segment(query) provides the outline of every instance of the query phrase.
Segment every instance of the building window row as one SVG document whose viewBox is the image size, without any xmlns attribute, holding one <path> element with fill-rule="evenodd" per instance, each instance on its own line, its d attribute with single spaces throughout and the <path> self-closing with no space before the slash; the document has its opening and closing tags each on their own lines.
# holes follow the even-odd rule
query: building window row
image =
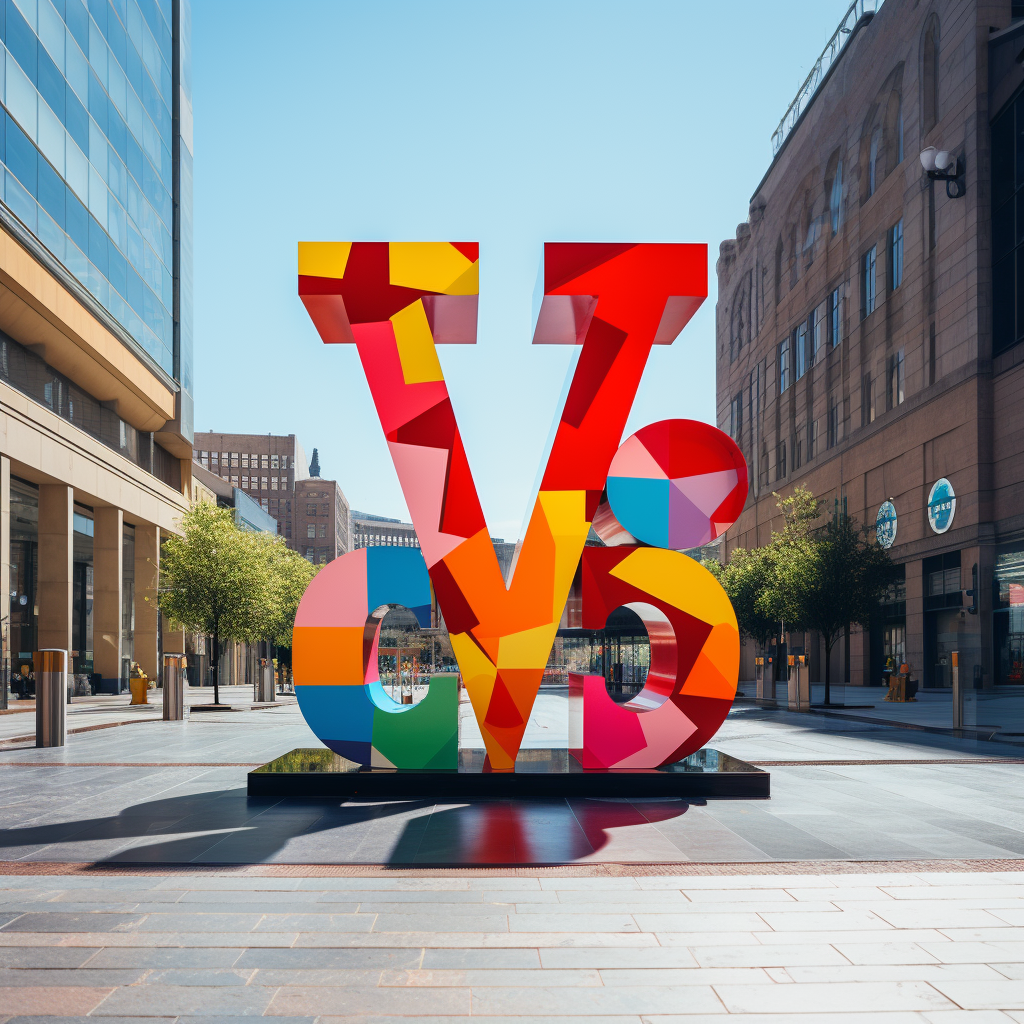
<svg viewBox="0 0 1024 1024">
<path fill-rule="evenodd" d="M 230 468 L 295 469 L 294 458 L 289 462 L 289 457 L 285 455 L 275 455 L 209 451 L 201 450 L 199 462 L 206 468 L 212 469 L 213 472 L 218 472 L 218 467 Z"/>
<path fill-rule="evenodd" d="M 786 391 L 790 384 L 799 379 L 818 361 L 825 346 L 834 348 L 841 343 L 841 311 L 842 289 L 838 287 L 831 291 L 825 301 L 814 308 L 806 319 L 801 321 L 793 330 L 790 336 L 781 342 L 778 349 L 778 370 L 780 394 Z M 740 400 L 735 398 L 734 405 Z M 733 422 L 737 422 L 735 415 Z"/>
</svg>

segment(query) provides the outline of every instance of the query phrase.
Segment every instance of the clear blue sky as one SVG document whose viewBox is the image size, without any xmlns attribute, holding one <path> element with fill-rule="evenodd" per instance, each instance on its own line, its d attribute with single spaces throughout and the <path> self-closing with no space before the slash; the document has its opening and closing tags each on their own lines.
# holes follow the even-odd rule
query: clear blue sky
<svg viewBox="0 0 1024 1024">
<path fill-rule="evenodd" d="M 769 163 L 771 133 L 848 5 L 847 0 L 793 0 L 786 4 L 684 0 L 580 0 L 443 2 L 439 0 L 193 0 L 195 147 L 195 247 L 196 429 L 297 435 L 309 456 L 317 446 L 324 476 L 338 479 L 354 509 L 407 519 L 407 511 L 353 346 L 323 346 L 296 295 L 297 240 L 464 240 L 481 242 L 481 298 L 478 345 L 441 348 L 445 373 L 492 535 L 516 539 L 570 362 L 568 348 L 530 346 L 532 297 L 544 240 L 705 241 L 709 246 L 711 295 L 675 345 L 654 350 L 628 429 L 671 416 L 714 420 L 714 265 L 720 243 L 746 218 L 749 198 Z"/>
</svg>

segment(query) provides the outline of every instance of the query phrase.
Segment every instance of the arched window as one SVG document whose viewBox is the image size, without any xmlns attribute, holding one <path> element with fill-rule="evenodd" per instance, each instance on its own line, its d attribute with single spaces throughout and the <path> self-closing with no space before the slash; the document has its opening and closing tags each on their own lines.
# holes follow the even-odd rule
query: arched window
<svg viewBox="0 0 1024 1024">
<path fill-rule="evenodd" d="M 939 22 L 937 16 L 933 14 L 926 20 L 922 43 L 921 78 L 922 134 L 926 134 L 935 126 L 939 119 Z"/>
<path fill-rule="evenodd" d="M 900 71 L 897 83 L 889 94 L 885 108 L 883 140 L 883 146 L 885 154 L 885 175 L 889 174 L 901 164 L 904 158 L 903 136 L 904 132 L 902 99 L 899 82 L 903 75 Z"/>
<path fill-rule="evenodd" d="M 781 235 L 777 242 L 775 254 L 775 280 L 774 284 L 775 300 L 776 305 L 781 301 L 782 293 L 783 252 L 783 241 Z"/>
<path fill-rule="evenodd" d="M 873 195 L 881 179 L 879 160 L 881 144 L 881 127 L 876 127 L 871 134 L 868 165 L 868 196 Z"/>
<path fill-rule="evenodd" d="M 836 159 L 835 167 L 832 177 L 829 192 L 829 203 L 831 232 L 833 236 L 837 234 L 842 222 L 843 176 L 843 163 L 841 159 Z"/>
</svg>

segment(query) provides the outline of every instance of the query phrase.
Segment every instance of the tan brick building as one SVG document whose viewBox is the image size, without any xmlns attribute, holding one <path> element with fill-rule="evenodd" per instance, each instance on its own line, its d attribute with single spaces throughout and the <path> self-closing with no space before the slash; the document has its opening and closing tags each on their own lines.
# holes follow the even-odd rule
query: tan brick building
<svg viewBox="0 0 1024 1024">
<path fill-rule="evenodd" d="M 238 487 L 261 505 L 278 522 L 278 533 L 285 538 L 288 546 L 316 563 L 325 563 L 352 549 L 348 502 L 338 482 L 310 476 L 303 448 L 294 435 L 281 436 L 204 432 L 195 434 L 195 461 L 233 487 Z M 314 461 L 315 473 L 320 471 Z"/>
<path fill-rule="evenodd" d="M 308 477 L 306 455 L 295 435 L 245 434 L 209 432 L 196 432 L 194 443 L 194 459 L 211 473 L 224 479 L 231 486 L 240 488 L 262 506 L 279 523 L 279 534 L 292 542 L 293 495 L 295 483 Z"/>
<path fill-rule="evenodd" d="M 839 679 L 848 656 L 851 683 L 878 683 L 886 654 L 909 660 L 925 688 L 949 685 L 952 650 L 960 653 L 961 672 L 985 688 L 1021 682 L 1024 599 L 1024 352 L 1024 261 L 1015 265 L 1014 239 L 1024 237 L 1024 202 L 1014 221 L 1015 185 L 1024 181 L 1024 152 L 1015 160 L 1015 109 L 1022 106 L 1024 11 L 1009 0 L 886 0 L 873 16 L 857 5 L 773 139 L 774 158 L 750 201 L 748 218 L 720 248 L 717 322 L 717 413 L 719 425 L 738 440 L 751 468 L 751 488 L 746 510 L 726 537 L 726 549 L 765 543 L 778 514 L 772 493 L 805 484 L 832 509 L 839 500 L 864 524 L 889 519 L 886 500 L 896 509 L 894 557 L 905 569 L 905 583 L 880 610 L 872 629 L 853 634 L 849 652 L 835 652 Z M 950 171 L 963 173 L 950 185 L 927 175 L 919 155 L 929 147 L 951 153 Z M 815 637 L 792 636 L 791 647 L 807 646 L 814 680 L 822 677 L 820 650 Z M 746 645 L 741 677 L 752 678 L 754 650 Z M 951 509 L 943 480 L 956 496 Z"/>
</svg>

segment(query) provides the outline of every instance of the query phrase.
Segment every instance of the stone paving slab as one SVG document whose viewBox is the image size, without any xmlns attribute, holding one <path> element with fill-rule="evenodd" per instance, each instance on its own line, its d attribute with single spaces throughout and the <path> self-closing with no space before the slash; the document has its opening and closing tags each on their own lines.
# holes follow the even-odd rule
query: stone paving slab
<svg viewBox="0 0 1024 1024">
<path fill-rule="evenodd" d="M 125 875 L 61 876 L 0 876 L 0 896 L 23 892 L 34 882 L 39 899 L 0 928 L 0 1021 L 162 1022 L 184 1024 L 258 1016 L 320 1024 L 349 1021 L 607 1021 L 655 1024 L 733 1019 L 739 1024 L 804 1024 L 903 1024 L 1022 1024 L 1024 1020 L 1024 926 L 962 927 L 963 913 L 976 914 L 978 901 L 1024 912 L 1024 871 L 830 874 L 825 864 L 817 875 L 659 876 L 660 890 L 640 887 L 649 877 L 474 876 L 397 879 L 384 874 L 353 879 L 290 878 L 291 890 L 276 889 L 276 878 L 128 870 Z M 359 934 L 324 931 L 333 903 L 319 901 L 340 881 L 360 883 L 346 892 L 369 927 Z M 274 933 L 275 945 L 266 945 L 262 922 L 280 917 L 281 894 L 300 891 L 313 899 L 293 931 Z M 563 932 L 535 930 L 543 908 L 557 908 L 552 921 L 571 920 L 575 927 Z M 530 881 L 552 900 L 544 905 L 507 900 Z M 873 901 L 847 901 L 852 879 L 876 882 Z M 229 894 L 245 893 L 245 920 L 217 909 Z M 151 909 L 129 915 L 110 910 L 126 892 Z M 428 883 L 405 891 L 438 898 L 395 902 L 396 884 Z M 92 910 L 66 911 L 76 891 L 93 895 Z M 502 931 L 448 929 L 493 920 L 505 922 Z M 697 921 L 703 931 L 666 931 L 666 921 Z M 656 914 L 646 896 L 658 892 L 673 909 Z M 813 911 L 794 896 L 807 890 L 814 881 Z M 150 893 L 177 893 L 174 905 L 150 899 Z M 181 915 L 185 895 L 203 894 Z M 633 930 L 606 931 L 608 919 Z M 916 915 L 885 919 L 875 910 Z M 469 904 L 452 898 L 470 893 L 480 898 Z M 238 930 L 217 931 L 226 922 Z"/>
</svg>

